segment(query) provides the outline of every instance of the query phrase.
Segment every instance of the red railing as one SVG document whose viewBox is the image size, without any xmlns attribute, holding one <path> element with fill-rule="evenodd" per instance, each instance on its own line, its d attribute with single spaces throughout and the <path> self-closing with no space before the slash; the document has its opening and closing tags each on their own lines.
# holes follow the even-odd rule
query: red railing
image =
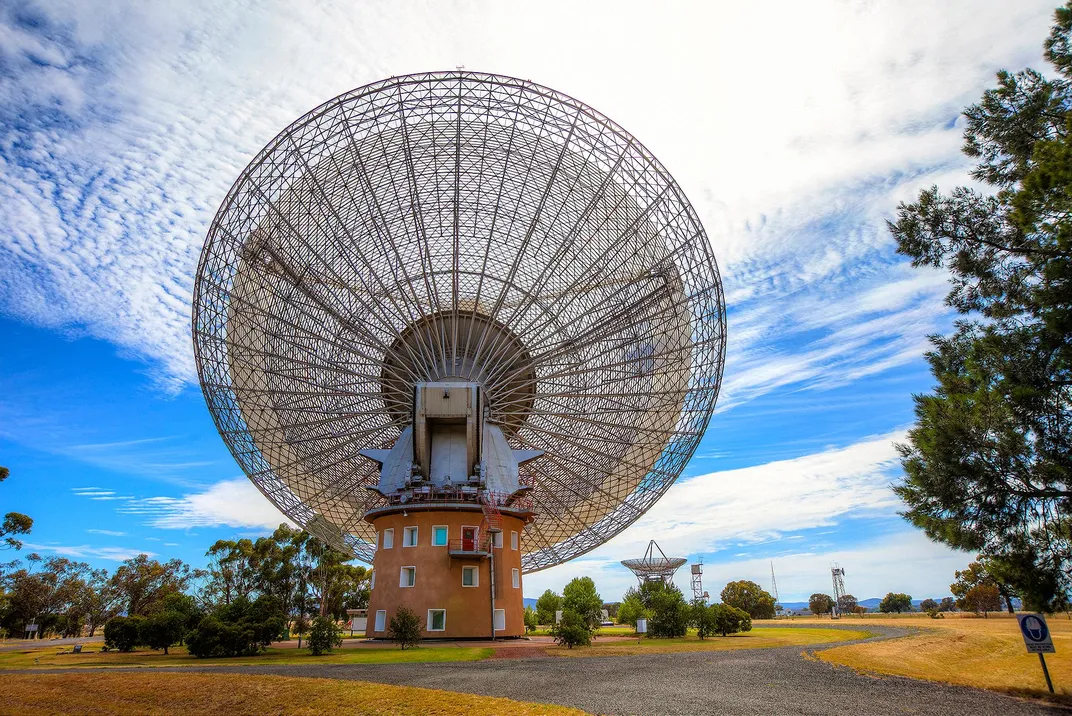
<svg viewBox="0 0 1072 716">
<path fill-rule="evenodd" d="M 452 552 L 469 552 L 476 553 L 486 551 L 480 541 L 475 538 L 464 538 L 460 539 L 451 539 L 448 543 L 448 549 Z"/>
</svg>

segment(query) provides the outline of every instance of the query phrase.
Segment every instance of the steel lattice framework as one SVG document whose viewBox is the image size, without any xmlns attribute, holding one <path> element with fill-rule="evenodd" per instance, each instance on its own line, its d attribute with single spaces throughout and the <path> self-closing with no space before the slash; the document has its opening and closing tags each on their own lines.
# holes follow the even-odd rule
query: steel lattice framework
<svg viewBox="0 0 1072 716">
<path fill-rule="evenodd" d="M 248 476 L 283 512 L 315 534 L 369 562 L 375 550 L 374 532 L 362 517 L 384 499 L 364 488 L 377 482 L 377 466 L 357 455 L 361 449 L 390 447 L 408 421 L 414 383 L 454 377 L 481 384 L 490 410 L 488 420 L 501 426 L 513 448 L 546 451 L 521 469 L 537 516 L 521 538 L 525 571 L 540 570 L 584 553 L 628 527 L 666 491 L 690 459 L 709 421 L 720 385 L 725 349 L 725 306 L 716 264 L 697 214 L 668 172 L 637 140 L 607 117 L 570 97 L 528 81 L 464 70 L 394 77 L 339 96 L 295 121 L 258 154 L 233 185 L 209 230 L 194 288 L 193 334 L 200 381 L 218 429 Z"/>
</svg>

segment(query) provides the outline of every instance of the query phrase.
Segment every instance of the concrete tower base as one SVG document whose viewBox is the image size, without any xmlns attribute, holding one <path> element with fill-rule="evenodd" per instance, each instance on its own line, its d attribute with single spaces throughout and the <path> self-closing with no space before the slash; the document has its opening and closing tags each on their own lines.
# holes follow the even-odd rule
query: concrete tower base
<svg viewBox="0 0 1072 716">
<path fill-rule="evenodd" d="M 501 531 L 482 532 L 483 513 L 476 503 L 430 503 L 372 509 L 364 518 L 376 528 L 378 547 L 374 560 L 374 581 L 369 602 L 367 637 L 387 638 L 387 628 L 397 609 L 402 605 L 413 611 L 422 622 L 422 637 L 456 639 L 524 636 L 520 541 L 523 528 L 532 518 L 532 513 L 501 508 Z"/>
</svg>

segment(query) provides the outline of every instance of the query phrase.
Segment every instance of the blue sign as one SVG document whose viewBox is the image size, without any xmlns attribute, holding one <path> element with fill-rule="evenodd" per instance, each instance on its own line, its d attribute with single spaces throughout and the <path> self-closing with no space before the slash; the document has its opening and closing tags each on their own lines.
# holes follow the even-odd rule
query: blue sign
<svg viewBox="0 0 1072 716">
<path fill-rule="evenodd" d="M 1055 651 L 1048 626 L 1042 614 L 1017 614 L 1019 625 L 1028 653 L 1054 653 Z"/>
</svg>

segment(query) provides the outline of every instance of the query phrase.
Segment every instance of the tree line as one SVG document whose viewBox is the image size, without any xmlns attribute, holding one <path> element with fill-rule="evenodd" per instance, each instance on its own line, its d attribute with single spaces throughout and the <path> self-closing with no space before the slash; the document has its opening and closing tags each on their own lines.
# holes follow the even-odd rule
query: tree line
<svg viewBox="0 0 1072 716">
<path fill-rule="evenodd" d="M 184 641 L 193 653 L 220 656 L 255 653 L 291 631 L 301 638 L 318 620 L 329 644 L 336 639 L 334 622 L 344 617 L 347 609 L 368 608 L 371 571 L 348 563 L 350 557 L 302 530 L 280 525 L 271 536 L 256 539 L 220 540 L 207 549 L 208 565 L 198 570 L 177 559 L 162 562 L 142 554 L 125 561 L 112 573 L 60 556 L 44 558 L 35 553 L 0 566 L 0 631 L 10 636 L 26 634 L 28 625 L 37 625 L 37 634 L 67 636 L 93 635 L 104 625 L 107 644 L 126 651 L 139 644 L 161 649 Z"/>
</svg>

